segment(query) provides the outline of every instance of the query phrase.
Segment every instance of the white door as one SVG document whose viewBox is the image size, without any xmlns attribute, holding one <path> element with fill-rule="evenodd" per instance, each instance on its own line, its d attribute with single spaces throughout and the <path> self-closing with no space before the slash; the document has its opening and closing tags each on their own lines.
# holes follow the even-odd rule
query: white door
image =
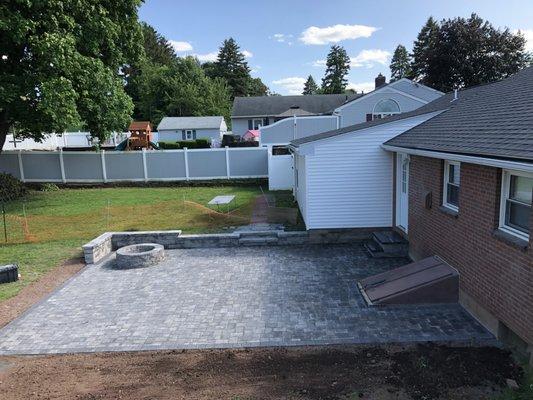
<svg viewBox="0 0 533 400">
<path fill-rule="evenodd" d="M 269 154 L 268 163 L 269 190 L 290 190 L 294 188 L 293 154 L 275 155 Z"/>
<path fill-rule="evenodd" d="M 408 204 L 409 182 L 409 156 L 401 153 L 397 153 L 397 165 L 396 172 L 397 170 L 396 185 L 396 225 L 401 229 L 407 233 L 408 229 Z"/>
</svg>

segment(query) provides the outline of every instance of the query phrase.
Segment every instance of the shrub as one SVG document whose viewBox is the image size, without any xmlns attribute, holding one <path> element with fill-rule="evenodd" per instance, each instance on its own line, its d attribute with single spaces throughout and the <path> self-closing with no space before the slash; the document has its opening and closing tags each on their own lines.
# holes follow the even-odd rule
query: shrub
<svg viewBox="0 0 533 400">
<path fill-rule="evenodd" d="M 56 184 L 52 183 L 44 183 L 40 185 L 40 191 L 45 192 L 51 192 L 60 190 L 58 186 Z"/>
<path fill-rule="evenodd" d="M 180 147 L 179 143 L 165 142 L 159 142 L 158 145 L 160 149 L 167 150 L 180 149 Z"/>
<path fill-rule="evenodd" d="M 241 142 L 235 142 L 227 144 L 228 147 L 259 147 L 259 142 L 255 141 L 243 141 Z"/>
<path fill-rule="evenodd" d="M 4 202 L 16 199 L 22 197 L 26 193 L 26 189 L 22 182 L 16 178 L 9 174 L 0 173 L 0 201 Z"/>
<path fill-rule="evenodd" d="M 200 138 L 196 139 L 197 148 L 210 148 L 211 144 L 209 139 L 205 138 Z"/>
</svg>

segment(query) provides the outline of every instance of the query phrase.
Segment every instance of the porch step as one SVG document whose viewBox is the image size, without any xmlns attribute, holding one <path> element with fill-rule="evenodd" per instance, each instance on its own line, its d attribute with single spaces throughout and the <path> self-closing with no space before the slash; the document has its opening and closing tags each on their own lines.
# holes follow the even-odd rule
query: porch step
<svg viewBox="0 0 533 400">
<path fill-rule="evenodd" d="M 367 251 L 372 258 L 392 258 L 405 257 L 407 256 L 406 252 L 393 252 L 389 251 L 385 252 L 374 240 L 369 240 L 364 242 L 364 246 Z"/>
<path fill-rule="evenodd" d="M 408 243 L 401 235 L 394 231 L 379 231 L 373 233 L 372 237 L 374 241 L 378 244 L 381 249 L 386 252 L 388 251 L 393 252 L 408 252 Z"/>
<path fill-rule="evenodd" d="M 404 239 L 401 235 L 393 231 L 377 231 L 372 234 L 371 240 L 365 243 L 365 247 L 370 255 L 375 258 L 392 257 L 404 257 L 408 256 L 408 241 Z"/>
<path fill-rule="evenodd" d="M 276 237 L 258 236 L 260 237 L 248 237 L 240 238 L 239 241 L 239 245 L 248 246 L 263 246 L 277 244 L 278 242 L 278 238 Z"/>
</svg>

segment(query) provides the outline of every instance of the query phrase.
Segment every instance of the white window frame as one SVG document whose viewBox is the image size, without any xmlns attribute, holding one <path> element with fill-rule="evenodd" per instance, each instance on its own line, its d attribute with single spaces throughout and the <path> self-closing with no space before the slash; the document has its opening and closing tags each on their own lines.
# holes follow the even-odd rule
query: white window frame
<svg viewBox="0 0 533 400">
<path fill-rule="evenodd" d="M 401 113 L 401 108 L 399 103 L 395 100 L 391 98 L 383 98 L 376 102 L 374 105 L 372 113 L 372 120 L 382 119 L 391 116 L 396 115 Z M 388 100 L 392 101 L 397 104 L 398 108 L 399 111 L 395 112 L 384 112 L 386 113 L 375 112 L 375 110 L 378 104 L 384 100 Z"/>
<path fill-rule="evenodd" d="M 262 118 L 253 118 L 252 121 L 252 129 L 255 130 L 259 130 L 263 125 L 264 119 Z M 255 121 L 259 121 L 259 123 L 257 129 L 255 127 Z"/>
<path fill-rule="evenodd" d="M 459 195 L 460 197 L 461 179 L 461 162 L 451 161 L 445 160 L 444 165 L 444 174 L 443 185 L 442 202 L 443 206 L 453 211 L 457 212 L 459 211 L 459 207 L 453 204 L 448 203 L 447 199 L 449 179 L 449 169 L 450 165 L 454 165 L 455 167 L 459 169 L 459 184 L 457 185 L 459 188 Z"/>
<path fill-rule="evenodd" d="M 533 178 L 533 173 L 529 173 L 520 171 L 510 170 L 505 170 L 505 168 L 502 172 L 502 181 L 500 195 L 500 206 L 499 225 L 499 229 L 515 236 L 524 240 L 529 241 L 529 234 L 505 224 L 506 218 L 506 203 L 509 197 L 511 177 L 513 175 L 518 176 L 522 176 L 528 178 Z"/>
<path fill-rule="evenodd" d="M 194 140 L 194 130 L 185 130 L 185 140 L 189 141 L 190 139 L 190 141 Z M 190 133 L 190 137 L 189 139 L 189 135 Z"/>
</svg>

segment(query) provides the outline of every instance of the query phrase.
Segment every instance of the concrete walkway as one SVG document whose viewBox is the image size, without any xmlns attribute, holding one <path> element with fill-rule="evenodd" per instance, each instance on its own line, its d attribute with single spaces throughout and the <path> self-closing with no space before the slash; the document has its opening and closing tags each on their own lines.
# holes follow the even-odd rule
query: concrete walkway
<svg viewBox="0 0 533 400">
<path fill-rule="evenodd" d="M 385 308 L 370 308 L 365 305 L 355 284 L 358 278 L 386 270 L 404 263 L 402 259 L 369 259 L 360 245 L 323 245 L 319 246 L 287 246 L 176 250 L 167 252 L 169 258 L 160 265 L 148 268 L 123 271 L 112 269 L 110 263 L 88 267 L 43 302 L 0 331 L 0 354 L 25 354 L 222 347 L 263 346 L 285 346 L 310 344 L 375 343 L 425 341 L 457 341 L 461 342 L 492 341 L 493 337 L 458 305 L 422 306 L 401 306 Z"/>
</svg>

